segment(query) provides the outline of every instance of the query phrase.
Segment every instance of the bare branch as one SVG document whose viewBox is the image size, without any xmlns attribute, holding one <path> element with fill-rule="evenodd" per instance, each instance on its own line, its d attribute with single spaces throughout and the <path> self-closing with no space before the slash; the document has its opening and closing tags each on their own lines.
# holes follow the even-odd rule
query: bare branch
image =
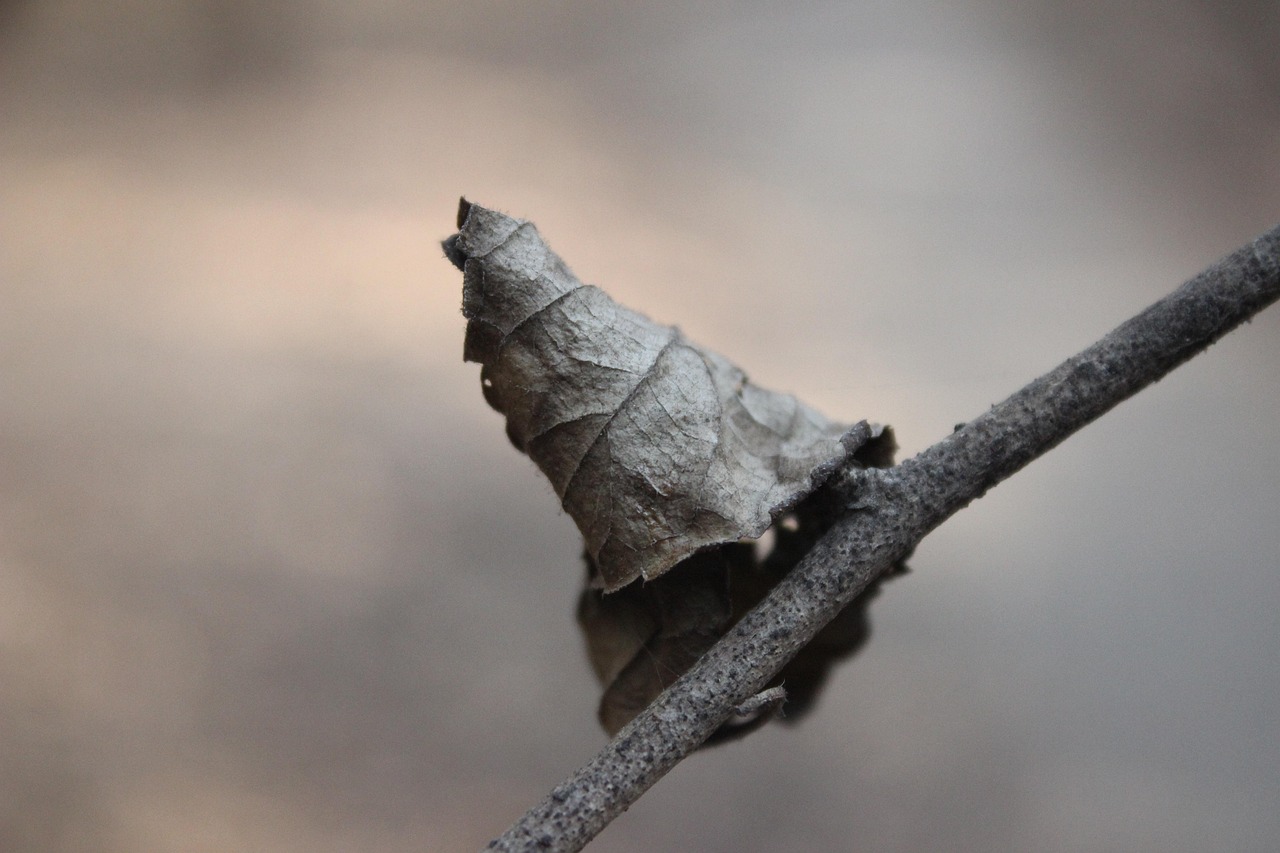
<svg viewBox="0 0 1280 853">
<path fill-rule="evenodd" d="M 491 849 L 577 851 L 763 688 L 793 656 L 873 579 L 900 559 L 946 518 L 1113 406 L 1157 380 L 1280 297 L 1280 230 L 1278 226 L 1218 263 L 1100 340 L 911 460 L 891 469 L 846 470 L 835 485 L 848 510 L 788 577 L 683 676 L 619 733 L 596 758 L 559 786 L 491 845 Z"/>
</svg>

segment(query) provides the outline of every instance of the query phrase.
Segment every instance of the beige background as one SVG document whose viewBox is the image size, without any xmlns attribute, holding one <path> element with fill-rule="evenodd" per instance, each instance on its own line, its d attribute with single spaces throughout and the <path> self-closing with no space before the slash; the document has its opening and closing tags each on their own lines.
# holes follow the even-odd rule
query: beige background
<svg viewBox="0 0 1280 853">
<path fill-rule="evenodd" d="M 439 252 L 460 194 L 533 220 L 583 278 L 738 361 L 763 385 L 794 391 L 832 416 L 892 422 L 909 456 L 1280 218 L 1280 7 L 1271 2 L 768 4 L 414 3 L 31 1 L 0 3 L 0 850 L 11 851 L 434 851 L 478 848 L 604 743 L 592 717 L 596 695 L 570 614 L 580 576 L 576 533 L 529 462 L 512 451 L 461 354 L 460 277 Z M 927 541 L 874 608 L 875 641 L 839 673 L 805 726 L 773 729 L 683 764 L 601 837 L 601 850 L 1273 850 L 1280 845 L 1280 392 L 1280 312 L 1273 310 L 973 505 Z"/>
</svg>

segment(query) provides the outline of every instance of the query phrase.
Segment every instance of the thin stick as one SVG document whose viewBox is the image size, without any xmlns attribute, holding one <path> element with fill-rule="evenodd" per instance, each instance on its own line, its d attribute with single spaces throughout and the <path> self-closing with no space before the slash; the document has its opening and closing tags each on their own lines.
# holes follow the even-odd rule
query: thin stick
<svg viewBox="0 0 1280 853">
<path fill-rule="evenodd" d="M 787 578 L 684 675 L 629 724 L 592 761 L 559 786 L 489 846 L 504 851 L 535 850 L 578 851 L 765 686 L 796 653 L 873 579 L 901 558 L 945 519 L 1112 407 L 1157 380 L 1280 297 L 1280 230 L 1278 226 L 1219 262 L 1089 347 L 922 453 L 894 468 L 845 471 L 836 486 L 848 509 Z"/>
</svg>

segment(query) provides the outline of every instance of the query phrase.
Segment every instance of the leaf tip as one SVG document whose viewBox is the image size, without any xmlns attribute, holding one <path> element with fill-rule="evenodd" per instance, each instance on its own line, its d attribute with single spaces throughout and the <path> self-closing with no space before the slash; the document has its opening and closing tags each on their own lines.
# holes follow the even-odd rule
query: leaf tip
<svg viewBox="0 0 1280 853">
<path fill-rule="evenodd" d="M 462 231 L 471 212 L 473 205 L 464 196 L 459 198 L 459 205 L 456 217 L 456 226 L 460 231 L 441 242 L 445 256 L 457 269 L 465 271 L 465 264 L 468 256 L 458 244 L 462 236 Z"/>
</svg>

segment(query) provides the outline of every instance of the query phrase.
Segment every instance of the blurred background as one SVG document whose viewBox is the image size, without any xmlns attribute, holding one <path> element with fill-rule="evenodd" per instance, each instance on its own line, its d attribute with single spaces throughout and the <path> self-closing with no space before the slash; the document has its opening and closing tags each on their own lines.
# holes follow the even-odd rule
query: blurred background
<svg viewBox="0 0 1280 853">
<path fill-rule="evenodd" d="M 582 574 L 577 533 L 530 462 L 512 449 L 462 353 L 461 276 L 441 256 L 460 195 L 532 220 L 583 279 L 732 358 L 764 386 L 792 391 L 833 417 L 890 422 L 909 457 L 1280 219 L 1280 5 L 1242 0 L 671 4 L 6 0 L 0 9 L 0 843 L 4 851 L 441 851 L 479 848 L 605 743 L 593 716 L 598 697 L 571 614 Z M 621 851 L 843 850 L 1260 851 L 1280 848 L 1280 311 L 1273 309 L 969 507 L 927 540 L 871 610 L 876 635 L 801 727 L 776 726 L 683 763 L 599 838 L 599 849 Z"/>
</svg>

